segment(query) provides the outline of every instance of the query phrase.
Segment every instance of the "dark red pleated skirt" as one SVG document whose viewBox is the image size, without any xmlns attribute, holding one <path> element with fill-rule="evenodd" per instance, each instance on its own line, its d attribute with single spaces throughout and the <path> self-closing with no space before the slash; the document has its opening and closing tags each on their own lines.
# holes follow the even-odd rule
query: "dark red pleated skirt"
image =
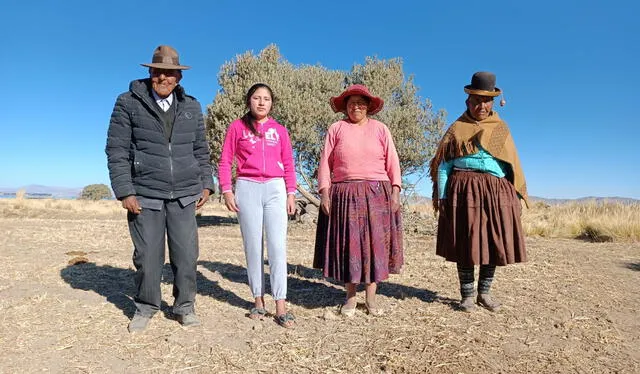
<svg viewBox="0 0 640 374">
<path fill-rule="evenodd" d="M 490 264 L 499 266 L 526 261 L 526 255 L 524 235 L 521 223 L 521 203 L 513 186 L 506 178 L 499 178 L 487 173 L 468 171 L 454 171 L 448 181 L 447 198 L 442 201 L 438 223 L 436 254 L 448 260 L 467 266 L 485 264 Z"/>
<path fill-rule="evenodd" d="M 390 207 L 392 188 L 388 181 L 353 181 L 333 184 L 330 191 L 331 203 L 331 213 L 329 217 L 320 210 L 316 234 L 314 268 L 323 269 L 323 276 L 350 283 L 366 283 L 379 282 L 387 279 L 390 273 L 398 274 L 403 264 L 403 238 L 401 212 L 393 213 Z"/>
</svg>

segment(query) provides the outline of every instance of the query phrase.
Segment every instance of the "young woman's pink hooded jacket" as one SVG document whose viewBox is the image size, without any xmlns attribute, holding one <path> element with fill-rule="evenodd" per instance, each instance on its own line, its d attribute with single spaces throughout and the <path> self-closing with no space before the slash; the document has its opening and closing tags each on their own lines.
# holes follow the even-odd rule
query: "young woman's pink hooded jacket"
<svg viewBox="0 0 640 374">
<path fill-rule="evenodd" d="M 286 128 L 271 118 L 263 124 L 256 124 L 260 136 L 255 136 L 243 122 L 239 119 L 232 122 L 227 130 L 218 169 L 218 177 L 222 192 L 232 191 L 232 181 L 231 170 L 234 157 L 237 162 L 237 178 L 263 182 L 276 178 L 284 177 L 287 193 L 296 193 L 296 179 L 291 142 Z"/>
</svg>

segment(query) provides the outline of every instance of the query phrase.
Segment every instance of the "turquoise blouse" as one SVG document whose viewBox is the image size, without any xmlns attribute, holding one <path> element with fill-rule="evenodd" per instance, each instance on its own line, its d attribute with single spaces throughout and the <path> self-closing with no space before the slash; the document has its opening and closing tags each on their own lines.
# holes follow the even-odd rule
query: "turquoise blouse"
<svg viewBox="0 0 640 374">
<path fill-rule="evenodd" d="M 489 152 L 480 147 L 478 152 L 474 154 L 461 157 L 449 161 L 445 161 L 440 164 L 438 170 L 438 191 L 440 199 L 445 199 L 448 178 L 454 168 L 465 169 L 488 173 L 500 178 L 505 177 L 510 165 L 493 157 Z"/>
</svg>

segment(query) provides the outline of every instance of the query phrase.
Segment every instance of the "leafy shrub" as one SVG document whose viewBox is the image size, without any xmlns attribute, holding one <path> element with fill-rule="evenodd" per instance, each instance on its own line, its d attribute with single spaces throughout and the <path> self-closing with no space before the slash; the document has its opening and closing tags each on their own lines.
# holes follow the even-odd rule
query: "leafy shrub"
<svg viewBox="0 0 640 374">
<path fill-rule="evenodd" d="M 113 197 L 112 193 L 110 189 L 107 185 L 103 184 L 90 184 L 92 185 L 85 186 L 82 191 L 80 198 L 87 200 L 94 200 L 109 199 Z"/>
</svg>

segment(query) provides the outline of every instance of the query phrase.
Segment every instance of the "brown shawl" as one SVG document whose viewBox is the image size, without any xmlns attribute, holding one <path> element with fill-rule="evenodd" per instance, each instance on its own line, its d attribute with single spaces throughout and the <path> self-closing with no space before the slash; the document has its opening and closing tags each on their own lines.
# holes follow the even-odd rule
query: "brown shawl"
<svg viewBox="0 0 640 374">
<path fill-rule="evenodd" d="M 496 158 L 507 163 L 511 166 L 511 170 L 507 172 L 507 179 L 514 185 L 515 189 L 524 201 L 527 207 L 529 207 L 526 183 L 514 142 L 507 124 L 499 118 L 497 112 L 493 111 L 487 119 L 478 122 L 466 112 L 457 119 L 449 128 L 441 140 L 434 156 L 430 163 L 430 174 L 433 184 L 432 200 L 435 211 L 437 212 L 438 202 L 438 168 L 441 162 L 479 152 L 478 144 Z"/>
</svg>

